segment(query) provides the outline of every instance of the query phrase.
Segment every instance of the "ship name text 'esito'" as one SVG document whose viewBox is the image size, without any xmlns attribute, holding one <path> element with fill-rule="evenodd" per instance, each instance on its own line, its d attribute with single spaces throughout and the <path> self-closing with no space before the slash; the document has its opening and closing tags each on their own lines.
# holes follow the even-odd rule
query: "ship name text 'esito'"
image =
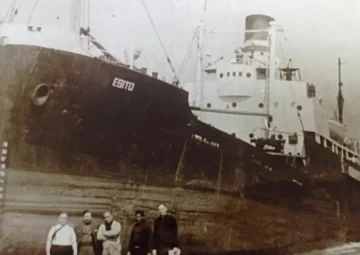
<svg viewBox="0 0 360 255">
<path fill-rule="evenodd" d="M 124 90 L 133 91 L 135 86 L 135 83 L 128 81 L 115 77 L 112 84 L 113 87 L 119 88 Z"/>
</svg>

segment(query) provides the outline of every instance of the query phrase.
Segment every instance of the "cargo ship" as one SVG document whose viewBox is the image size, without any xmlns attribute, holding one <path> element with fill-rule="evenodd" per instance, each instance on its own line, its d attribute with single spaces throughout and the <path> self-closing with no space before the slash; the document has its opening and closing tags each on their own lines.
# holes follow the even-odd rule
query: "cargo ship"
<svg viewBox="0 0 360 255">
<path fill-rule="evenodd" d="M 118 59 L 93 37 L 89 28 L 80 27 L 75 14 L 71 30 L 28 24 L 17 24 L 13 22 L 19 10 L 14 5 L 0 26 L 1 150 L 1 254 L 43 254 L 45 245 L 45 236 L 60 211 L 68 211 L 72 225 L 80 221 L 82 209 L 89 209 L 98 217 L 105 210 L 112 210 L 123 226 L 122 237 L 124 253 L 135 209 L 144 209 L 150 223 L 155 218 L 157 205 L 164 202 L 178 221 L 182 254 L 210 254 L 250 252 L 272 252 L 276 254 L 287 254 L 319 248 L 360 238 L 355 220 L 358 209 L 359 171 L 357 145 L 346 141 L 347 131 L 342 119 L 343 96 L 339 77 L 339 119 L 330 121 L 316 94 L 316 86 L 294 78 L 298 69 L 289 66 L 280 69 L 280 61 L 275 54 L 275 42 L 278 26 L 271 17 L 264 15 L 251 15 L 246 18 L 244 47 L 235 50 L 235 60 L 225 64 L 218 62 L 204 68 L 202 61 L 202 44 L 203 22 L 197 30 L 199 64 L 197 82 L 183 85 L 175 76 L 172 83 L 159 79 L 158 74 L 134 65 L 134 51 L 129 63 Z M 74 1 L 73 12 L 81 10 L 80 1 Z"/>
</svg>

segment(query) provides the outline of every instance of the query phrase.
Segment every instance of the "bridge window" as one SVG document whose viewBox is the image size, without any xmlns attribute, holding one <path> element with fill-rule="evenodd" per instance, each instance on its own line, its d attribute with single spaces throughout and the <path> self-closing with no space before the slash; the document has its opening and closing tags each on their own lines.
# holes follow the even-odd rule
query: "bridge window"
<svg viewBox="0 0 360 255">
<path fill-rule="evenodd" d="M 223 78 L 223 73 L 220 73 L 220 78 Z"/>
<path fill-rule="evenodd" d="M 314 85 L 312 84 L 307 84 L 307 95 L 309 98 L 316 97 L 316 89 Z"/>
<path fill-rule="evenodd" d="M 230 77 L 230 72 L 227 72 L 227 76 Z"/>
<path fill-rule="evenodd" d="M 236 76 L 236 72 L 233 72 L 233 76 L 235 77 Z"/>
<path fill-rule="evenodd" d="M 242 72 L 240 72 L 237 74 L 241 77 L 242 76 Z"/>
</svg>

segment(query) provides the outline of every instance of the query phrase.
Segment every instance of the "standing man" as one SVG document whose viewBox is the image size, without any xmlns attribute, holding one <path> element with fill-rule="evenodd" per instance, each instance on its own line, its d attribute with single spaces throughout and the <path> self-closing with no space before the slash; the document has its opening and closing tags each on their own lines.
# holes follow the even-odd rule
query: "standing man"
<svg viewBox="0 0 360 255">
<path fill-rule="evenodd" d="M 68 214 L 64 212 L 61 212 L 58 219 L 58 224 L 54 225 L 50 230 L 47 237 L 46 248 L 46 255 L 77 255 L 77 244 L 76 237 L 74 229 L 67 224 Z"/>
<path fill-rule="evenodd" d="M 97 231 L 97 227 L 93 221 L 92 220 L 92 215 L 90 211 L 86 210 L 83 213 L 83 220 L 75 227 L 75 231 L 77 238 L 79 255 L 97 255 L 99 250 L 98 248 L 96 236 Z"/>
<path fill-rule="evenodd" d="M 120 255 L 121 251 L 120 236 L 121 228 L 121 224 L 117 221 L 114 220 L 112 214 L 108 211 L 107 211 L 103 214 L 104 216 L 104 222 L 100 227 L 97 233 L 97 239 L 102 242 L 103 249 L 102 254 L 103 255 Z"/>
<path fill-rule="evenodd" d="M 129 242 L 128 251 L 127 255 L 146 255 L 151 253 L 150 242 L 152 233 L 151 228 L 147 223 L 144 216 L 144 211 L 139 211 L 135 212 L 136 221 L 133 226 L 132 229 Z"/>
<path fill-rule="evenodd" d="M 154 226 L 153 240 L 154 242 L 153 251 L 153 255 L 162 255 L 175 254 L 179 255 L 180 254 L 178 234 L 178 228 L 176 219 L 172 216 L 167 213 L 167 209 L 165 205 L 161 204 L 157 207 L 160 214 L 160 216 L 155 219 Z"/>
</svg>

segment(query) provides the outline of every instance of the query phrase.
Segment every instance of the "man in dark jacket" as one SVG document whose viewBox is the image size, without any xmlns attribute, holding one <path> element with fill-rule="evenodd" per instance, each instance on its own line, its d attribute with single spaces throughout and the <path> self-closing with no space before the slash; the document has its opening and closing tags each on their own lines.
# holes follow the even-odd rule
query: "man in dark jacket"
<svg viewBox="0 0 360 255">
<path fill-rule="evenodd" d="M 87 210 L 86 209 L 83 213 L 83 220 L 75 227 L 75 231 L 78 243 L 78 254 L 81 255 L 95 255 L 99 254 L 99 246 L 97 242 L 96 236 L 97 228 L 98 230 L 98 225 L 93 222 L 91 212 Z"/>
<path fill-rule="evenodd" d="M 161 204 L 158 208 L 160 215 L 154 222 L 153 245 L 153 255 L 166 255 L 171 254 L 175 254 L 179 255 L 180 253 L 179 245 L 178 230 L 177 222 L 175 218 L 167 213 L 167 209 L 165 205 Z"/>
<path fill-rule="evenodd" d="M 151 228 L 147 223 L 145 219 L 145 215 L 143 211 L 139 210 L 135 212 L 136 221 L 133 226 L 132 229 L 130 237 L 128 249 L 128 254 L 126 255 L 145 255 L 150 254 L 151 250 L 150 245 L 151 235 L 152 233 Z"/>
</svg>

